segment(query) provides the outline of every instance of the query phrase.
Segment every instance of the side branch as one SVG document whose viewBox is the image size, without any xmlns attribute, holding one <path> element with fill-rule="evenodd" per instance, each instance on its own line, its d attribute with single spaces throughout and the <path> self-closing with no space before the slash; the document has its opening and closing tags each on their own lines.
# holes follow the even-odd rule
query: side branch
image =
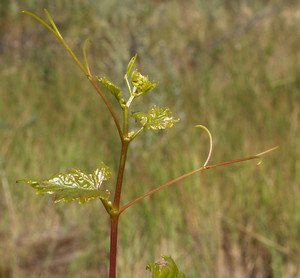
<svg viewBox="0 0 300 278">
<path fill-rule="evenodd" d="M 96 80 L 91 77 L 93 76 L 88 75 L 87 77 L 90 81 L 92 85 L 103 101 L 110 113 L 112 117 L 118 132 L 120 138 L 122 141 L 123 136 L 121 128 L 118 120 L 116 115 L 111 106 L 109 102 L 105 96 L 100 89 L 98 85 Z"/>
<path fill-rule="evenodd" d="M 52 33 L 59 41 L 79 67 L 89 80 L 94 88 L 100 96 L 110 113 L 113 119 L 119 134 L 121 141 L 123 137 L 123 136 L 121 128 L 118 120 L 116 115 L 113 110 L 108 100 L 102 92 L 99 87 L 97 83 L 91 74 L 87 59 L 86 50 L 87 44 L 87 40 L 85 43 L 83 47 L 83 51 L 84 61 L 85 66 L 81 63 L 79 59 L 72 50 L 63 37 L 59 31 L 53 19 L 49 13 L 45 8 L 44 11 L 47 17 L 50 22 L 50 25 L 44 20 L 40 17 L 33 13 L 29 11 L 22 11 L 23 13 L 28 15 L 32 17 L 38 21 Z"/>
<path fill-rule="evenodd" d="M 128 208 L 134 204 L 148 196 L 150 196 L 155 193 L 173 184 L 182 180 L 199 172 L 215 168 L 233 164 L 242 162 L 261 158 L 261 156 L 266 154 L 272 151 L 277 149 L 279 147 L 275 147 L 268 150 L 253 156 L 237 159 L 228 161 L 206 166 L 203 166 L 197 169 L 180 176 L 164 184 L 145 193 L 133 200 L 129 202 L 125 205 L 119 210 L 120 214 L 126 210 Z"/>
</svg>

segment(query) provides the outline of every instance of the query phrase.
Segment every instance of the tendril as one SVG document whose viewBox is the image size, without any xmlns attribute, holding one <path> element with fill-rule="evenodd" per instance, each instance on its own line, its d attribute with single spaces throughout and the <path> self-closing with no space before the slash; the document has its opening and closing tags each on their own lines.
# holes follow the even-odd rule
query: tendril
<svg viewBox="0 0 300 278">
<path fill-rule="evenodd" d="M 212 151 L 213 146 L 212 148 L 213 143 L 212 136 L 208 128 L 203 125 L 198 125 L 194 126 L 197 128 L 201 128 L 201 129 L 205 130 L 209 137 L 210 144 L 209 151 L 207 158 L 204 164 L 203 163 L 203 167 L 206 167 L 211 157 Z"/>
</svg>

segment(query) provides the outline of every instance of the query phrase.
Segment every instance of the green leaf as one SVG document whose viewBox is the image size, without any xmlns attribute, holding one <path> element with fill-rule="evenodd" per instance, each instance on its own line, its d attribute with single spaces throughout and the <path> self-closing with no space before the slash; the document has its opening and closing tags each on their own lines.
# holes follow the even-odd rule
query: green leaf
<svg viewBox="0 0 300 278">
<path fill-rule="evenodd" d="M 154 106 L 146 113 L 140 112 L 136 112 L 132 114 L 132 117 L 137 121 L 141 123 L 144 127 L 148 129 L 157 130 L 169 128 L 173 127 L 174 123 L 178 122 L 180 120 L 177 118 L 172 117 L 172 113 L 169 108 L 160 108 L 156 106 Z"/>
<path fill-rule="evenodd" d="M 172 258 L 168 256 L 162 256 L 163 260 L 163 262 L 159 262 L 150 264 L 147 265 L 146 269 L 150 271 L 152 274 L 152 278 L 184 278 L 186 277 L 184 273 L 180 272 L 176 264 Z"/>
<path fill-rule="evenodd" d="M 102 163 L 100 168 L 95 170 L 92 174 L 84 174 L 81 170 L 75 169 L 63 174 L 58 174 L 46 180 L 23 179 L 16 182 L 26 182 L 34 188 L 38 194 L 53 194 L 55 202 L 65 201 L 63 202 L 77 201 L 80 203 L 84 203 L 91 200 L 99 198 L 104 200 L 108 200 L 110 195 L 109 191 L 101 188 L 102 183 L 110 178 L 110 171 L 108 167 L 103 163 Z"/>
<path fill-rule="evenodd" d="M 97 77 L 98 81 L 106 87 L 118 101 L 119 100 L 122 98 L 122 93 L 120 88 L 114 84 L 109 80 L 105 77 Z"/>
<path fill-rule="evenodd" d="M 126 72 L 125 77 L 129 77 L 132 70 L 134 64 L 137 58 L 137 54 L 133 57 L 132 57 L 128 64 Z"/>
<path fill-rule="evenodd" d="M 138 92 L 133 95 L 137 96 L 141 96 L 140 95 L 145 93 L 156 87 L 158 84 L 158 83 L 153 82 L 148 79 L 148 76 L 144 76 L 141 74 L 136 70 L 134 71 L 133 72 L 131 78 L 132 85 L 136 87 L 137 88 L 139 92 Z"/>
</svg>

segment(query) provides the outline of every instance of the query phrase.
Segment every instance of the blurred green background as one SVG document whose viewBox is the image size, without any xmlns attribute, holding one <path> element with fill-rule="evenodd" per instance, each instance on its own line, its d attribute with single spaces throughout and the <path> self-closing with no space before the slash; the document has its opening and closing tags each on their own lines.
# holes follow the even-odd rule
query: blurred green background
<svg viewBox="0 0 300 278">
<path fill-rule="evenodd" d="M 159 193 L 133 206 L 121 217 L 118 262 L 119 277 L 147 277 L 146 264 L 159 259 L 161 254 L 171 255 L 188 277 L 300 277 L 300 174 L 299 149 L 300 128 L 300 1 L 192 0 L 188 1 L 80 0 L 1 0 L 0 7 L 0 271 L 0 277 L 97 277 L 106 277 L 109 247 L 109 219 L 98 201 L 79 206 L 75 204 L 54 204 L 49 196 L 37 196 L 31 188 L 14 182 L 21 177 L 45 177 L 75 167 L 90 172 L 103 161 L 116 173 L 119 151 L 118 137 L 112 121 L 101 100 L 55 38 L 33 19 L 19 12 L 25 8 L 42 15 L 44 7 L 49 10 L 66 39 L 79 55 L 82 42 L 87 38 L 93 39 L 88 54 L 95 74 L 108 76 L 124 89 L 123 77 L 128 61 L 135 53 L 139 53 L 138 68 L 161 84 L 136 105 L 138 110 L 148 109 L 152 102 L 169 108 L 182 119 L 172 130 L 157 133 L 145 132 L 130 146 L 122 203 L 128 201 L 149 189 L 201 165 L 207 156 L 208 142 L 205 132 L 192 128 L 196 124 L 205 124 L 211 131 L 214 138 L 213 163 L 254 154 L 279 144 L 279 150 L 267 156 L 259 167 L 254 161 L 205 172 Z M 113 189 L 114 178 L 108 188 Z"/>
</svg>

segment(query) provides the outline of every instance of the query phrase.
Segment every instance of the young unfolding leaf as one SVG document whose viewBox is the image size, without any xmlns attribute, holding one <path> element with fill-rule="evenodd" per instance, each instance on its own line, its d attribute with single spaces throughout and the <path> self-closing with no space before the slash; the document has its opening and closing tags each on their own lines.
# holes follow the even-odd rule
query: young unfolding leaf
<svg viewBox="0 0 300 278">
<path fill-rule="evenodd" d="M 38 193 L 43 194 L 53 194 L 55 202 L 65 201 L 63 202 L 77 201 L 80 203 L 84 203 L 93 199 L 99 198 L 104 200 L 108 200 L 110 195 L 109 191 L 101 188 L 102 183 L 110 178 L 110 171 L 108 167 L 102 162 L 101 168 L 97 169 L 91 174 L 84 174 L 81 170 L 75 169 L 63 174 L 58 174 L 54 176 L 49 179 L 45 180 L 23 179 L 17 182 L 25 182 L 31 185 Z"/>
<path fill-rule="evenodd" d="M 137 121 L 141 123 L 145 128 L 155 130 L 170 128 L 177 122 L 179 121 L 179 119 L 172 116 L 172 113 L 169 108 L 160 108 L 156 106 L 154 106 L 146 113 L 140 112 L 136 112 L 132 114 L 132 117 Z"/>
<path fill-rule="evenodd" d="M 134 57 L 132 57 L 128 64 L 126 72 L 125 77 L 129 77 L 130 73 L 131 73 L 132 69 L 137 57 L 137 53 Z"/>
<path fill-rule="evenodd" d="M 152 278 L 184 278 L 186 277 L 184 273 L 180 272 L 176 264 L 172 258 L 167 256 L 162 256 L 163 260 L 164 260 L 161 264 L 161 262 L 158 263 L 148 264 L 146 268 L 148 270 L 152 273 Z"/>
<path fill-rule="evenodd" d="M 138 96 L 139 96 L 149 91 L 154 88 L 158 85 L 158 83 L 150 81 L 148 78 L 148 76 L 144 76 L 141 74 L 136 70 L 134 71 L 133 72 L 131 78 L 132 85 L 138 89 L 136 93 L 133 95 Z"/>
<path fill-rule="evenodd" d="M 122 93 L 120 88 L 114 84 L 109 80 L 105 77 L 97 77 L 98 81 L 105 86 L 116 99 L 119 100 L 122 98 Z"/>
</svg>

